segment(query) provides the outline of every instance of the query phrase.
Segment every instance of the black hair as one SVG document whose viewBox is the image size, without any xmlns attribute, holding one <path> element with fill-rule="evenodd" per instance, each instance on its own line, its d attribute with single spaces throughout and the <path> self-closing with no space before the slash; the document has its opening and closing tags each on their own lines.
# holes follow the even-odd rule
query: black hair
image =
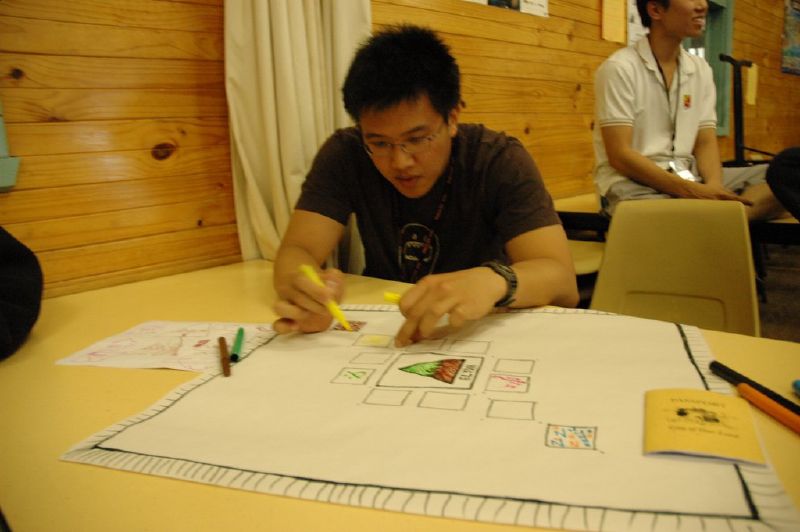
<svg viewBox="0 0 800 532">
<path fill-rule="evenodd" d="M 450 112 L 460 104 L 460 77 L 459 68 L 447 45 L 430 29 L 412 25 L 393 26 L 370 37 L 358 50 L 351 64 L 343 86 L 344 107 L 356 123 L 365 110 L 383 110 L 405 101 L 412 101 L 426 94 L 435 110 L 447 121 Z"/>
<path fill-rule="evenodd" d="M 637 0 L 637 8 L 643 27 L 650 28 L 653 21 L 647 11 L 647 4 L 652 0 Z M 655 1 L 665 8 L 669 8 L 669 0 L 653 0 Z"/>
</svg>

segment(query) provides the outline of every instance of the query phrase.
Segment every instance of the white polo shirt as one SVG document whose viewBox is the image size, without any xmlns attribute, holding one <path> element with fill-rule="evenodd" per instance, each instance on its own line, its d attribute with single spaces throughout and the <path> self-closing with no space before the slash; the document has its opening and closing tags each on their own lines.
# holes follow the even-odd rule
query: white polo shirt
<svg viewBox="0 0 800 532">
<path fill-rule="evenodd" d="M 674 74 L 668 104 L 663 80 L 646 35 L 633 45 L 619 50 L 604 61 L 595 74 L 595 124 L 593 136 L 596 163 L 594 173 L 594 180 L 600 195 L 605 195 L 612 184 L 628 179 L 609 165 L 600 129 L 607 126 L 625 125 L 633 127 L 632 148 L 666 169 L 673 158 L 672 149 L 673 120 L 677 103 L 677 126 L 675 132 L 675 158 L 683 161 L 688 169 L 694 166 L 693 149 L 699 128 L 716 128 L 716 92 L 711 69 L 704 59 L 690 54 L 681 48 L 679 62 L 680 84 L 676 83 L 679 73 Z"/>
</svg>

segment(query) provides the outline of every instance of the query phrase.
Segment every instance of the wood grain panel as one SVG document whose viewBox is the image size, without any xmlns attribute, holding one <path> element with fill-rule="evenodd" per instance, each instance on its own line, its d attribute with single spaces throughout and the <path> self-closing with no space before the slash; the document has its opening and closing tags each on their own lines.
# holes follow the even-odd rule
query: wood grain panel
<svg viewBox="0 0 800 532">
<path fill-rule="evenodd" d="M 441 0 L 437 1 L 419 0 L 373 0 L 373 24 L 383 24 L 387 11 L 391 22 L 391 14 L 396 6 L 400 6 L 438 12 L 453 17 L 467 17 L 479 20 L 488 20 L 510 26 L 518 26 L 530 29 L 541 29 L 586 38 L 599 39 L 600 30 L 598 17 L 591 14 L 587 16 L 582 14 L 575 18 L 568 17 L 567 13 L 588 7 L 591 12 L 597 13 L 597 0 L 587 0 L 582 7 L 576 6 L 576 2 L 566 3 L 564 9 L 559 8 L 553 9 L 557 4 L 550 3 L 549 17 L 543 17 L 523 15 L 512 10 L 493 8 L 485 9 L 489 6 L 471 3 L 460 0 Z M 386 10 L 376 14 L 375 6 L 379 4 L 386 4 Z M 425 19 L 419 18 L 413 23 L 428 25 Z"/>
<path fill-rule="evenodd" d="M 16 156 L 45 155 L 68 153 L 150 149 L 161 144 L 167 144 L 173 146 L 201 146 L 227 144 L 229 140 L 227 119 L 223 118 L 186 118 L 181 119 L 124 120 L 112 121 L 77 122 L 58 122 L 42 124 L 7 124 L 7 130 L 10 152 Z"/>
<path fill-rule="evenodd" d="M 0 90 L 0 98 L 8 110 L 4 117 L 7 123 L 24 122 L 51 122 L 172 117 L 180 118 L 197 116 L 198 109 L 202 109 L 205 117 L 227 117 L 227 104 L 224 90 L 182 89 L 173 90 L 167 89 L 22 89 L 8 88 Z"/>
<path fill-rule="evenodd" d="M 39 189 L 15 191 L 13 195 L 5 194 L 0 196 L 0 220 L 4 220 L 2 225 L 50 219 L 58 219 L 89 214 L 124 210 L 159 205 L 167 205 L 190 201 L 206 200 L 222 194 L 230 196 L 231 184 L 230 175 L 202 175 L 129 180 L 97 184 L 77 185 L 55 189 Z"/>
<path fill-rule="evenodd" d="M 164 58 L 220 60 L 224 58 L 222 42 L 218 34 L 154 29 L 105 26 L 4 16 L 0 16 L 0 49 L 10 52 L 62 55 L 111 57 Z"/>
<path fill-rule="evenodd" d="M 756 106 L 744 105 L 744 141 L 746 146 L 776 153 L 787 147 L 800 145 L 800 77 L 781 72 L 784 5 L 780 0 L 740 0 L 736 2 L 732 55 L 738 59 L 748 59 L 759 65 L 759 76 Z M 730 136 L 719 140 L 723 160 L 732 159 L 734 155 L 733 129 Z M 745 156 L 756 159 L 761 156 L 747 151 Z M 731 103 L 731 120 L 733 111 Z"/>
<path fill-rule="evenodd" d="M 219 194 L 207 199 L 190 202 L 186 202 L 77 216 L 69 219 L 67 224 L 63 219 L 50 219 L 33 222 L 5 225 L 7 230 L 27 245 L 40 251 L 74 248 L 92 244 L 97 244 L 198 228 L 236 223 L 236 219 L 233 212 L 233 200 L 230 194 Z"/>
<path fill-rule="evenodd" d="M 460 58 L 465 57 L 511 59 L 520 62 L 539 64 L 543 68 L 548 68 L 554 65 L 567 65 L 593 72 L 605 57 L 594 56 L 558 49 L 539 47 L 534 47 L 497 41 L 487 41 L 464 35 L 447 34 L 442 37 L 451 48 L 454 55 Z"/>
<path fill-rule="evenodd" d="M 44 275 L 49 283 L 56 283 L 83 277 L 94 276 L 152 266 L 195 258 L 203 259 L 219 256 L 232 256 L 238 253 L 237 229 L 235 225 L 224 225 L 156 235 L 61 250 L 45 251 L 37 254 L 41 261 Z"/>
<path fill-rule="evenodd" d="M 453 0 L 428 1 L 416 0 L 373 0 L 373 24 L 376 29 L 403 21 L 422 23 L 438 31 L 451 48 L 459 63 L 462 73 L 462 94 L 466 104 L 461 116 L 461 121 L 483 123 L 492 129 L 504 131 L 520 140 L 537 162 L 548 189 L 555 198 L 594 191 L 591 177 L 594 161 L 591 130 L 594 110 L 593 75 L 598 65 L 620 45 L 599 40 L 599 0 L 577 0 L 550 3 L 550 18 L 538 17 L 497 8 Z"/>
<path fill-rule="evenodd" d="M 5 225 L 4 228 L 28 246 L 41 252 L 51 250 L 72 248 L 127 239 L 188 230 L 198 227 L 206 227 L 236 223 L 231 193 L 225 193 L 193 202 L 186 202 L 68 217 Z"/>
<path fill-rule="evenodd" d="M 193 256 L 188 259 L 166 263 L 160 263 L 139 268 L 124 270 L 60 281 L 45 281 L 44 298 L 48 298 L 111 286 L 177 274 L 234 263 L 241 262 L 241 257 L 237 250 L 236 254 L 207 257 L 199 257 Z"/>
<path fill-rule="evenodd" d="M 220 61 L 164 59 L 112 58 L 42 55 L 3 53 L 0 57 L 0 87 L 38 88 L 141 89 L 198 89 L 217 90 L 224 87 L 224 64 Z"/>
<path fill-rule="evenodd" d="M 598 7 L 598 3 L 593 1 L 589 2 L 585 2 L 581 5 L 577 5 L 573 2 L 560 1 L 562 2 L 550 2 L 548 8 L 548 12 L 550 16 L 559 17 L 579 21 L 599 27 L 601 26 L 601 13 Z"/>
<path fill-rule="evenodd" d="M 52 187 L 59 187 L 124 180 L 187 175 L 207 173 L 208 175 L 227 176 L 231 170 L 229 144 L 192 147 L 183 146 L 177 147 L 170 153 L 164 148 L 112 152 L 80 153 L 57 155 L 35 155 L 25 157 L 20 167 L 15 191 Z"/>
<path fill-rule="evenodd" d="M 498 113 L 494 112 L 478 113 L 465 111 L 461 114 L 465 122 L 472 122 L 481 123 L 493 129 L 505 132 L 526 142 L 538 138 L 553 138 L 549 132 L 560 131 L 567 131 L 569 136 L 575 141 L 574 135 L 591 140 L 592 117 L 573 113 Z"/>
<path fill-rule="evenodd" d="M 458 59 L 461 70 L 465 73 L 488 76 L 495 75 L 500 77 L 517 78 L 528 80 L 557 81 L 569 80 L 578 83 L 592 83 L 593 77 L 591 70 L 584 67 L 568 65 L 551 65 L 539 64 L 518 60 L 514 58 L 501 58 L 461 56 Z"/>
<path fill-rule="evenodd" d="M 590 85 L 572 82 L 528 80 L 495 76 L 477 75 L 462 75 L 462 97 L 466 104 L 467 111 L 475 110 L 484 113 L 539 113 L 543 112 L 556 113 L 593 113 L 593 92 Z"/>
<path fill-rule="evenodd" d="M 112 2 L 105 0 L 70 0 L 68 10 L 62 0 L 3 0 L 0 4 L 0 15 L 39 19 L 53 21 L 100 25 L 136 27 L 156 29 L 223 33 L 223 19 L 222 6 L 218 4 L 207 5 L 159 0 L 116 0 Z"/>
<path fill-rule="evenodd" d="M 66 3 L 55 0 L 0 0 L 0 96 L 3 100 L 10 152 L 22 159 L 16 187 L 0 196 L 0 223 L 37 253 L 44 269 L 46 297 L 241 261 L 233 204 L 229 138 L 224 84 L 222 0 L 76 0 Z"/>
</svg>

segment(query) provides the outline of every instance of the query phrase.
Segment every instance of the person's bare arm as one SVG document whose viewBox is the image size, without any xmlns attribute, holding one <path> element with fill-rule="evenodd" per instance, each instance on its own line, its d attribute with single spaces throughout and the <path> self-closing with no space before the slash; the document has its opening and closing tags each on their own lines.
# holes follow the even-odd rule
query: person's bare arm
<svg viewBox="0 0 800 532">
<path fill-rule="evenodd" d="M 722 187 L 722 169 L 716 132 L 715 128 L 704 128 L 699 130 L 694 146 L 693 153 L 696 159 L 698 172 L 706 184 L 713 186 Z"/>
<path fill-rule="evenodd" d="M 317 268 L 330 254 L 342 236 L 343 226 L 331 218 L 309 211 L 295 210 L 290 220 L 289 226 L 278 251 L 274 265 L 273 284 L 278 297 L 273 309 L 280 316 L 273 326 L 277 332 L 282 333 L 295 331 L 308 332 L 315 332 L 323 330 L 330 324 L 331 318 L 324 304 L 331 299 L 339 300 L 343 292 L 343 275 L 339 270 L 331 269 L 320 272 L 320 276 L 326 286 L 321 288 L 299 272 L 299 265 L 308 264 Z"/>
<path fill-rule="evenodd" d="M 395 339 L 396 346 L 403 346 L 412 342 L 438 335 L 443 330 L 437 327 L 441 318 L 447 314 L 449 324 L 445 330 L 457 329 L 490 313 L 496 304 L 506 293 L 507 285 L 502 277 L 487 267 L 477 267 L 454 272 L 427 276 L 406 292 L 400 302 L 400 308 L 406 318 Z M 579 302 L 574 268 L 563 228 L 559 224 L 532 230 L 516 237 L 506 244 L 506 250 L 518 282 L 515 300 L 511 306 L 519 308 L 552 304 L 569 307 L 575 306 Z"/>
</svg>

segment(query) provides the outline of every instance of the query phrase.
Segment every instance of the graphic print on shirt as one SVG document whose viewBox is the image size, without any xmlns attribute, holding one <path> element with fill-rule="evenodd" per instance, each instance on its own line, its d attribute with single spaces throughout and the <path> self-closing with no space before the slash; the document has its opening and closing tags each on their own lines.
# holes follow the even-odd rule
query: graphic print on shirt
<svg viewBox="0 0 800 532">
<path fill-rule="evenodd" d="M 400 230 L 398 246 L 398 264 L 403 279 L 409 282 L 414 282 L 433 271 L 438 259 L 440 247 L 438 236 L 431 228 L 419 223 L 408 223 Z"/>
</svg>

